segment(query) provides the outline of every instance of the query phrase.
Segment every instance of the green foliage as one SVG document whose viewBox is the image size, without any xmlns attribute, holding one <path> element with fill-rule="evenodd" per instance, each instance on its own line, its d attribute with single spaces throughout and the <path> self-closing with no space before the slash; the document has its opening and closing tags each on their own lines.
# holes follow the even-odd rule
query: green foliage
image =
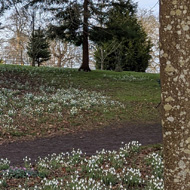
<svg viewBox="0 0 190 190">
<path fill-rule="evenodd" d="M 79 4 L 75 2 L 71 2 L 69 5 L 65 6 L 64 5 L 64 9 L 58 9 L 56 10 L 55 19 L 60 21 L 58 25 L 54 25 L 52 24 L 49 26 L 48 33 L 49 38 L 53 39 L 58 38 L 63 40 L 68 41 L 78 46 L 82 44 L 82 34 L 80 30 L 79 30 L 82 24 L 81 16 L 81 12 L 82 6 Z"/>
<path fill-rule="evenodd" d="M 97 44 L 97 50 L 95 53 L 96 67 L 97 69 L 112 70 L 118 70 L 118 68 L 122 68 L 124 71 L 128 71 L 145 72 L 148 66 L 148 63 L 151 57 L 150 55 L 151 43 L 148 39 L 146 33 L 138 22 L 135 15 L 136 9 L 136 5 L 131 2 L 130 0 L 126 1 L 121 0 L 117 3 L 113 3 L 113 7 L 108 11 L 107 18 L 104 24 L 106 30 L 100 30 L 100 28 L 95 28 L 92 32 L 91 37 Z M 99 39 L 106 39 L 103 41 L 96 38 L 97 34 L 102 37 Z"/>
<path fill-rule="evenodd" d="M 8 169 L 10 165 L 10 161 L 6 159 L 2 159 L 1 157 L 0 162 L 0 171 L 3 170 L 4 170 Z"/>
<path fill-rule="evenodd" d="M 0 174 L 1 175 L 5 176 L 4 177 L 6 176 L 8 178 L 24 178 L 31 177 L 35 177 L 37 176 L 37 172 L 35 171 L 33 170 L 35 169 L 28 169 L 20 167 L 12 167 L 12 165 L 9 169 L 1 171 Z"/>
<path fill-rule="evenodd" d="M 84 12 L 84 1 L 71 1 L 73 0 L 66 2 L 62 3 L 60 8 L 54 8 L 50 9 L 56 14 L 53 15 L 55 15 L 54 19 L 59 22 L 55 23 L 57 24 L 52 24 L 49 26 L 48 35 L 51 39 L 58 38 L 67 41 L 68 41 L 76 45 L 76 46 L 80 46 L 83 42 L 84 35 L 83 32 L 84 20 L 83 22 Z M 107 14 L 103 12 L 103 8 L 107 7 L 111 5 L 108 0 L 101 0 L 100 2 L 96 3 L 92 1 L 88 1 L 88 14 L 86 15 L 88 19 L 92 18 L 94 20 L 96 16 L 96 23 L 98 23 L 102 22 L 103 17 Z M 51 1 L 55 3 L 57 7 L 59 7 L 61 2 Z M 93 24 L 95 23 L 90 23 L 90 28 L 88 25 L 88 30 L 95 25 Z M 88 31 L 89 35 L 91 35 L 93 31 Z M 96 37 L 98 33 L 96 32 Z"/>
<path fill-rule="evenodd" d="M 0 183 L 0 187 L 5 188 L 9 187 L 8 186 L 7 182 L 5 181 L 7 180 L 1 180 Z"/>
<path fill-rule="evenodd" d="M 37 62 L 38 67 L 39 66 L 44 62 L 49 60 L 51 56 L 49 49 L 49 43 L 48 43 L 44 33 L 41 29 L 39 29 L 33 33 L 32 34 L 29 41 L 27 48 L 27 53 L 30 58 L 31 58 L 33 63 L 34 63 L 33 65 L 34 67 Z"/>
<path fill-rule="evenodd" d="M 123 169 L 122 174 L 123 172 L 123 183 L 126 183 L 127 185 L 127 187 L 134 187 L 139 185 L 145 182 L 141 179 L 141 173 L 139 169 L 129 168 L 126 169 Z"/>
</svg>

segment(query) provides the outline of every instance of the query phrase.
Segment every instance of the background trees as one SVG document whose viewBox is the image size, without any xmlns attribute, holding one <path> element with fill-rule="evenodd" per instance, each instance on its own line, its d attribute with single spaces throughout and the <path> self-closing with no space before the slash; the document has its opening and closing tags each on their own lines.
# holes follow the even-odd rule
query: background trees
<svg viewBox="0 0 190 190">
<path fill-rule="evenodd" d="M 81 50 L 80 47 L 77 47 L 72 44 L 68 42 L 63 41 L 59 39 L 55 39 L 51 41 L 50 41 L 51 59 L 51 60 L 47 62 L 47 66 L 48 65 L 59 67 L 67 67 L 72 68 L 77 66 L 77 63 L 80 63 L 82 60 Z"/>
<path fill-rule="evenodd" d="M 100 69 L 110 70 L 114 70 L 118 67 L 124 70 L 132 71 L 143 72 L 147 69 L 150 57 L 149 53 L 150 53 L 151 44 L 144 30 L 138 22 L 136 16 L 136 4 L 134 4 L 130 1 L 125 1 L 121 0 L 118 2 L 113 2 L 111 8 L 108 12 L 106 17 L 104 19 L 104 30 L 99 27 L 94 26 L 94 31 L 92 31 L 92 39 L 96 42 L 98 47 L 95 53 L 96 63 L 96 68 Z M 104 57 L 104 63 L 102 63 L 102 56 L 103 54 L 108 56 Z M 101 35 L 100 39 L 99 35 Z M 100 34 L 98 35 L 96 33 Z"/>
<path fill-rule="evenodd" d="M 150 58 L 151 43 L 146 34 L 144 29 L 139 23 L 137 19 L 137 5 L 130 0 L 125 1 L 123 0 L 103 0 L 99 1 L 95 0 L 86 0 L 82 1 L 68 0 L 61 1 L 51 0 L 47 1 L 35 0 L 27 0 L 18 5 L 24 5 L 23 10 L 30 10 L 32 6 L 40 7 L 40 10 L 44 10 L 48 11 L 47 17 L 49 20 L 42 18 L 43 20 L 42 28 L 48 31 L 47 34 L 51 40 L 60 40 L 67 44 L 72 44 L 83 48 L 82 55 L 82 61 L 77 63 L 81 65 L 78 70 L 90 71 L 89 61 L 95 60 L 88 57 L 92 50 L 89 44 L 96 44 L 95 52 L 96 68 L 115 70 L 116 67 L 122 70 L 145 71 L 148 65 Z M 56 60 L 60 62 L 58 64 L 60 67 L 61 54 L 59 47 L 56 51 L 50 53 L 54 55 Z M 6 5 L 6 8 L 17 4 L 18 0 Z M 36 24 L 37 21 L 35 21 L 36 26 L 35 29 L 39 27 L 39 23 Z M 29 18 L 28 26 L 32 22 Z M 29 34 L 26 39 L 28 42 L 30 34 Z M 42 17 L 39 14 L 38 17 Z M 65 44 L 64 47 L 68 47 Z"/>
<path fill-rule="evenodd" d="M 148 36 L 151 41 L 152 45 L 151 51 L 150 52 L 151 58 L 149 61 L 149 67 L 147 68 L 147 72 L 158 72 L 160 71 L 159 56 L 159 20 L 157 16 L 156 16 L 152 10 L 140 9 L 142 10 L 138 10 L 138 13 L 137 18 L 139 22 L 139 24 L 141 24 L 144 30 Z"/>
<path fill-rule="evenodd" d="M 28 15 L 25 15 L 22 9 L 13 10 L 6 19 L 8 21 L 3 25 L 5 33 L 6 34 L 7 33 L 4 38 L 4 44 L 6 44 L 3 51 L 4 57 L 5 58 L 7 59 L 8 63 L 18 64 L 22 64 L 22 65 L 27 62 L 26 47 L 28 40 Z"/>
<path fill-rule="evenodd" d="M 55 17 L 58 21 L 58 23 L 54 24 L 52 24 L 49 28 L 49 35 L 53 38 L 58 38 L 69 42 L 74 44 L 78 46 L 82 45 L 83 51 L 83 58 L 82 63 L 79 69 L 79 70 L 90 71 L 89 64 L 89 47 L 88 38 L 89 34 L 88 30 L 89 28 L 88 21 L 90 16 L 89 7 L 89 0 L 84 0 L 82 4 L 75 2 L 77 1 L 72 1 L 67 4 L 67 6 L 61 5 L 64 6 L 60 9 L 53 9 L 55 13 Z"/>
</svg>

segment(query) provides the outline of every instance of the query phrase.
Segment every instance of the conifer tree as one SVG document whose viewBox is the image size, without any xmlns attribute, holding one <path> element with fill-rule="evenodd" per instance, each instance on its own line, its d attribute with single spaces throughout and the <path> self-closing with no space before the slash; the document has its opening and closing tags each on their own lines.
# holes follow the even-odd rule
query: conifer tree
<svg viewBox="0 0 190 190">
<path fill-rule="evenodd" d="M 33 32 L 29 40 L 29 42 L 27 48 L 27 53 L 30 58 L 31 58 L 32 62 L 32 66 L 35 66 L 36 63 L 38 65 L 38 67 L 44 62 L 49 60 L 51 56 L 49 48 L 49 44 L 46 37 L 45 36 L 44 32 L 39 28 L 38 30 Z"/>
<path fill-rule="evenodd" d="M 91 34 L 90 29 L 94 24 L 98 24 L 99 23 L 98 16 L 103 13 L 101 11 L 102 3 L 107 3 L 106 6 L 110 5 L 109 1 L 107 0 L 99 1 L 95 0 L 91 0 L 75 1 L 76 0 L 67 1 L 65 0 L 61 5 L 57 2 L 53 0 L 48 2 L 53 2 L 59 6 L 60 6 L 59 10 L 57 7 L 50 9 L 54 11 L 55 19 L 55 24 L 50 25 L 49 28 L 49 37 L 53 39 L 54 38 L 58 38 L 69 42 L 74 44 L 74 45 L 78 46 L 82 45 L 83 51 L 83 58 L 82 63 L 79 69 L 80 70 L 86 71 L 90 71 L 89 62 L 89 39 Z"/>
<path fill-rule="evenodd" d="M 111 70 L 115 70 L 116 68 L 120 68 L 123 70 L 140 72 L 144 72 L 148 66 L 150 58 L 151 43 L 147 36 L 147 35 L 142 27 L 138 22 L 136 17 L 137 7 L 131 0 L 123 1 L 125 0 L 119 0 L 116 2 L 112 2 L 112 5 L 104 18 L 103 23 L 103 27 L 95 26 L 92 31 L 91 38 L 97 45 L 97 50 L 95 53 L 96 64 L 96 68 L 100 69 Z"/>
</svg>

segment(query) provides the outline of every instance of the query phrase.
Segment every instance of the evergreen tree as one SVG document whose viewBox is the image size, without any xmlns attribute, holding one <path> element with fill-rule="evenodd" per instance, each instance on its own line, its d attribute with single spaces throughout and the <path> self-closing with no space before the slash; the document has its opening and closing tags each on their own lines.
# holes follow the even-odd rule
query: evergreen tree
<svg viewBox="0 0 190 190">
<path fill-rule="evenodd" d="M 77 46 L 78 46 L 82 45 L 83 51 L 83 58 L 82 63 L 79 69 L 79 70 L 90 71 L 89 64 L 89 51 L 88 47 L 89 35 L 88 28 L 89 30 L 89 19 L 90 15 L 89 10 L 89 0 L 84 0 L 82 4 L 75 1 L 71 1 L 66 4 L 65 4 L 64 8 L 58 10 L 57 8 L 56 12 L 55 17 L 58 22 L 57 24 L 51 25 L 50 24 L 49 31 L 49 36 L 52 38 L 58 38 L 72 43 Z"/>
<path fill-rule="evenodd" d="M 55 19 L 57 23 L 49 26 L 49 35 L 52 39 L 54 38 L 58 38 L 72 43 L 78 46 L 82 45 L 83 49 L 83 58 L 82 63 L 79 69 L 79 70 L 90 71 L 89 64 L 89 37 L 90 33 L 89 28 L 92 27 L 92 23 L 89 23 L 91 18 L 92 20 L 93 18 L 94 23 L 99 23 L 98 19 L 100 14 L 101 14 L 101 9 L 100 7 L 106 2 L 110 2 L 107 0 L 102 0 L 102 2 L 98 1 L 87 0 L 79 1 L 72 0 L 70 1 L 64 1 L 61 6 L 62 6 L 59 10 L 56 6 L 56 8 L 50 10 L 53 10 L 55 14 Z M 50 2 L 53 2 L 59 6 L 60 2 L 59 3 L 53 0 Z M 94 21 L 95 18 L 96 21 Z"/>
<path fill-rule="evenodd" d="M 44 32 L 40 29 L 37 29 L 39 30 L 33 32 L 29 40 L 29 42 L 27 48 L 27 52 L 28 56 L 32 59 L 32 66 L 35 66 L 36 62 L 38 66 L 39 67 L 44 61 L 48 61 L 50 59 L 51 55 L 49 49 L 49 44 L 45 36 Z"/>
<path fill-rule="evenodd" d="M 131 71 L 144 72 L 148 66 L 149 59 L 151 58 L 150 54 L 151 44 L 147 37 L 146 33 L 138 22 L 135 14 L 137 9 L 136 4 L 132 4 L 131 0 L 126 1 L 122 0 L 117 1 L 119 2 L 113 2 L 112 7 L 107 13 L 107 17 L 105 17 L 103 25 L 104 25 L 105 30 L 100 27 L 94 27 L 92 31 L 91 37 L 93 41 L 95 41 L 98 47 L 95 53 L 96 64 L 96 68 L 100 69 L 101 68 L 107 70 L 114 70 L 120 66 L 123 70 Z M 102 60 L 101 56 L 102 56 L 101 52 L 112 52 L 105 58 L 103 63 L 99 60 Z M 118 45 L 113 52 L 113 41 Z M 106 43 L 106 50 L 104 48 Z"/>
</svg>

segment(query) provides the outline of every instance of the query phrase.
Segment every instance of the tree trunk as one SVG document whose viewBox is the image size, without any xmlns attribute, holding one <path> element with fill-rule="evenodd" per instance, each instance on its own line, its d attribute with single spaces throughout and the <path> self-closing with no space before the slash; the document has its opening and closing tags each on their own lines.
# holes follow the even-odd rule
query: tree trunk
<svg viewBox="0 0 190 190">
<path fill-rule="evenodd" d="M 83 61 L 81 67 L 80 66 L 79 71 L 81 70 L 89 72 L 87 71 L 91 71 L 89 67 L 89 54 L 88 39 L 88 20 L 89 16 L 88 5 L 89 4 L 88 0 L 84 0 L 83 9 L 84 7 L 84 14 L 83 29 Z"/>
<path fill-rule="evenodd" d="M 61 67 L 62 58 L 61 54 L 58 58 L 58 60 L 57 67 Z"/>
<path fill-rule="evenodd" d="M 104 52 L 103 47 L 100 47 L 101 57 L 100 55 L 101 59 L 101 70 L 105 69 L 104 68 L 104 54 L 103 50 Z"/>
<path fill-rule="evenodd" d="M 190 190 L 190 64 L 189 66 L 190 58 L 190 0 L 174 0 L 170 1 L 166 0 L 160 0 L 160 59 L 161 67 L 162 105 L 162 117 L 163 135 L 164 157 L 164 182 L 165 190 Z"/>
<path fill-rule="evenodd" d="M 58 62 L 57 66 L 60 67 L 61 67 L 61 63 L 62 61 L 63 55 L 61 51 L 60 42 L 59 45 L 57 49 L 58 53 L 57 58 L 58 58 Z"/>
<path fill-rule="evenodd" d="M 36 59 L 32 58 L 32 66 L 35 67 L 35 60 Z"/>
<path fill-rule="evenodd" d="M 20 53 L 21 61 L 21 65 L 24 65 L 23 56 L 23 51 L 22 48 Z"/>
<path fill-rule="evenodd" d="M 33 9 L 32 20 L 32 36 L 34 36 L 35 28 L 35 12 Z M 33 54 L 32 59 L 32 66 L 35 67 L 35 57 L 34 53 L 35 49 L 34 51 L 34 46 L 32 46 L 33 51 L 32 49 Z"/>
</svg>

